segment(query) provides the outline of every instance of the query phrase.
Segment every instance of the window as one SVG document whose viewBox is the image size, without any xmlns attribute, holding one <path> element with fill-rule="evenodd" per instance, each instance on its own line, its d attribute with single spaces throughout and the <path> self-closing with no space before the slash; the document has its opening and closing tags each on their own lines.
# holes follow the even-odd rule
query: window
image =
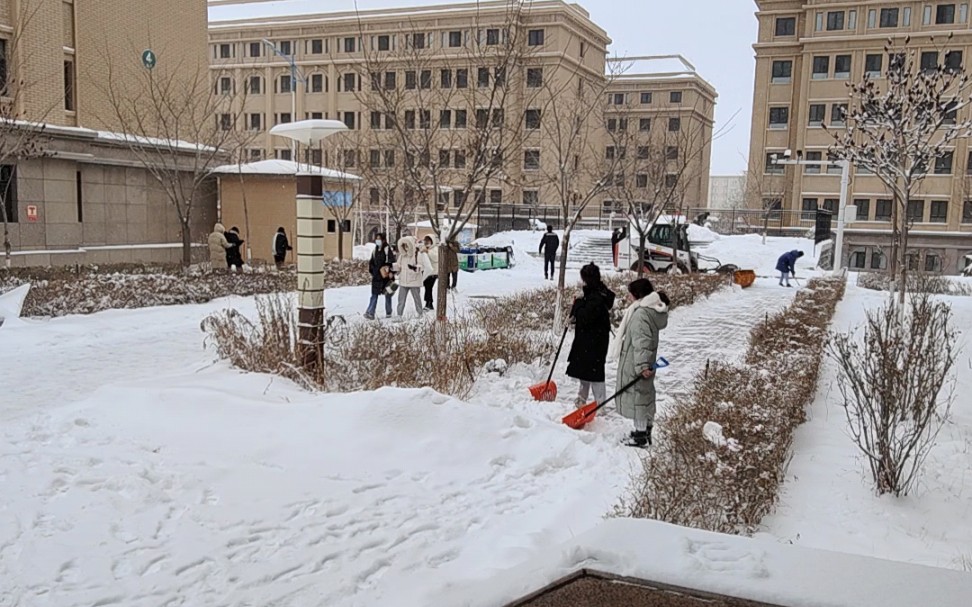
<svg viewBox="0 0 972 607">
<path fill-rule="evenodd" d="M 386 35 L 381 35 L 377 37 L 377 51 L 389 51 L 391 48 L 391 43 L 390 36 Z"/>
<path fill-rule="evenodd" d="M 639 121 L 639 131 L 643 132 L 647 132 L 651 130 L 651 118 L 640 118 Z"/>
<path fill-rule="evenodd" d="M 488 110 L 484 109 L 476 109 L 476 129 L 486 129 L 488 126 Z"/>
<path fill-rule="evenodd" d="M 259 42 L 250 42 L 249 45 L 249 57 L 260 57 L 262 54 L 262 44 Z"/>
<path fill-rule="evenodd" d="M 870 199 L 855 199 L 854 204 L 856 208 L 856 217 L 855 217 L 857 221 L 867 221 L 869 218 L 869 207 Z"/>
<path fill-rule="evenodd" d="M 455 128 L 459 129 L 462 128 L 466 128 L 467 124 L 467 110 L 455 110 Z"/>
<path fill-rule="evenodd" d="M 880 15 L 880 28 L 894 28 L 898 27 L 899 17 L 899 8 L 882 8 Z"/>
<path fill-rule="evenodd" d="M 376 149 L 369 150 L 369 164 L 371 168 L 376 168 L 380 167 L 381 163 L 381 151 Z"/>
<path fill-rule="evenodd" d="M 231 44 L 219 44 L 219 59 L 227 59 L 231 58 Z"/>
<path fill-rule="evenodd" d="M 818 200 L 815 198 L 804 198 L 802 201 L 802 212 L 801 219 L 805 221 L 811 221 L 815 220 L 818 207 Z"/>
<path fill-rule="evenodd" d="M 848 11 L 847 28 L 849 30 L 856 30 L 857 26 L 857 11 L 855 10 Z"/>
<path fill-rule="evenodd" d="M 652 104 L 652 92 L 641 92 L 640 97 L 640 104 Z"/>
<path fill-rule="evenodd" d="M 649 159 L 650 155 L 650 147 L 646 145 L 639 145 L 637 149 L 637 160 L 645 160 Z"/>
<path fill-rule="evenodd" d="M 782 36 L 793 36 L 796 32 L 796 18 L 792 17 L 776 18 L 776 26 L 775 35 L 779 37 Z"/>
<path fill-rule="evenodd" d="M 961 223 L 966 224 L 972 223 L 972 200 L 967 200 L 963 202 L 963 209 L 962 214 Z M 2 179 L 0 179 L 0 185 L 2 185 Z M 8 167 L 2 167 L 5 169 Z"/>
<path fill-rule="evenodd" d="M 876 248 L 872 250 L 871 257 L 871 261 L 870 268 L 876 270 L 882 270 L 886 269 L 887 265 L 885 254 L 880 250 Z"/>
<path fill-rule="evenodd" d="M 417 88 L 417 74 L 414 70 L 410 70 L 405 72 L 405 89 L 409 90 L 413 90 Z"/>
<path fill-rule="evenodd" d="M 356 39 L 353 37 L 346 37 L 343 42 L 344 46 L 344 53 L 352 53 L 356 51 Z"/>
<path fill-rule="evenodd" d="M 526 86 L 532 88 L 540 88 L 543 84 L 543 68 L 527 68 Z"/>
<path fill-rule="evenodd" d="M 682 91 L 671 91 L 670 94 L 670 103 L 682 103 Z"/>
<path fill-rule="evenodd" d="M 491 28 L 486 30 L 486 44 L 490 46 L 494 45 L 498 45 L 500 42 L 500 30 L 495 28 Z"/>
<path fill-rule="evenodd" d="M 938 68 L 938 51 L 929 51 L 927 52 L 922 52 L 920 58 L 921 71 L 927 74 L 936 72 Z"/>
<path fill-rule="evenodd" d="M 324 116 L 322 112 L 311 112 L 309 118 L 309 119 L 316 120 L 320 120 L 324 118 Z"/>
<path fill-rule="evenodd" d="M 355 129 L 356 115 L 354 112 L 343 112 L 343 121 L 350 131 Z"/>
<path fill-rule="evenodd" d="M 927 25 L 931 24 L 932 12 L 932 6 L 926 5 L 923 11 L 923 17 L 922 21 L 923 25 Z"/>
<path fill-rule="evenodd" d="M 850 77 L 851 67 L 851 55 L 836 55 L 834 63 L 835 78 L 842 79 L 846 79 Z"/>
<path fill-rule="evenodd" d="M 282 113 L 278 115 L 277 119 L 277 123 L 280 124 L 288 123 L 292 122 L 292 116 L 289 112 L 287 113 Z"/>
<path fill-rule="evenodd" d="M 951 175 L 952 173 L 954 152 L 948 151 L 943 154 L 942 156 L 935 159 L 934 172 L 935 175 Z"/>
<path fill-rule="evenodd" d="M 922 222 L 924 218 L 924 200 L 909 200 L 907 206 L 907 221 Z"/>
<path fill-rule="evenodd" d="M 679 132 L 681 129 L 681 121 L 679 117 L 669 118 L 668 125 L 668 132 Z"/>
<path fill-rule="evenodd" d="M 823 209 L 832 213 L 836 214 L 838 205 L 839 203 L 839 199 L 832 198 L 828 198 L 823 200 Z"/>
<path fill-rule="evenodd" d="M 489 192 L 489 199 L 491 204 L 500 204 L 502 201 L 502 190 L 498 189 L 490 189 Z"/>
<path fill-rule="evenodd" d="M 775 153 L 767 153 L 765 157 L 764 172 L 766 174 L 784 174 L 785 170 L 785 165 L 780 165 L 775 163 L 776 158 L 779 154 L 774 152 Z"/>
<path fill-rule="evenodd" d="M 865 71 L 866 75 L 873 78 L 876 77 L 880 77 L 882 71 L 883 57 L 881 54 L 867 54 L 865 57 Z"/>
<path fill-rule="evenodd" d="M 617 130 L 617 118 L 609 118 L 606 122 L 606 127 L 609 132 L 613 132 Z"/>
<path fill-rule="evenodd" d="M 934 254 L 928 253 L 925 257 L 925 261 L 924 268 L 926 272 L 940 272 L 942 268 L 941 256 Z"/>
<path fill-rule="evenodd" d="M 953 73 L 962 71 L 963 57 L 963 51 L 949 51 L 945 53 L 944 59 L 944 63 L 946 70 Z"/>
<path fill-rule="evenodd" d="M 324 78 L 323 74 L 313 74 L 311 77 L 311 93 L 319 93 L 324 92 Z"/>
<path fill-rule="evenodd" d="M 377 130 L 381 129 L 382 113 L 377 111 L 371 111 L 370 114 L 370 129 Z"/>
<path fill-rule="evenodd" d="M 314 39 L 310 41 L 310 50 L 311 54 L 319 55 L 323 54 L 324 48 L 323 39 Z"/>
<path fill-rule="evenodd" d="M 453 82 L 452 73 L 451 69 L 441 69 L 440 72 L 440 87 L 444 89 L 451 89 Z"/>
<path fill-rule="evenodd" d="M 545 37 L 543 29 L 536 29 L 534 30 L 528 30 L 528 46 L 543 46 Z"/>
<path fill-rule="evenodd" d="M 959 5 L 959 24 L 966 24 L 968 21 L 968 3 L 964 3 Z"/>
<path fill-rule="evenodd" d="M 936 9 L 936 24 L 951 24 L 955 23 L 955 4 L 939 4 Z"/>
<path fill-rule="evenodd" d="M 523 168 L 529 171 L 537 171 L 540 167 L 540 150 L 527 150 L 523 152 Z"/>
<path fill-rule="evenodd" d="M 849 266 L 854 269 L 864 269 L 866 266 L 866 251 L 854 251 L 850 253 Z"/>
<path fill-rule="evenodd" d="M 904 7 L 902 15 L 902 25 L 905 27 L 910 27 L 911 23 L 911 19 L 912 9 L 911 7 Z"/>
<path fill-rule="evenodd" d="M 670 189 L 676 187 L 678 182 L 678 174 L 665 174 L 665 187 Z"/>
<path fill-rule="evenodd" d="M 219 114 L 219 125 L 220 129 L 224 131 L 228 131 L 232 129 L 232 118 L 230 114 L 226 113 Z"/>
<path fill-rule="evenodd" d="M 666 160 L 673 161 L 677 161 L 679 157 L 679 150 L 677 146 L 666 146 Z"/>
<path fill-rule="evenodd" d="M 781 60 L 772 62 L 772 83 L 788 83 L 791 81 L 792 69 L 792 61 L 788 60 Z"/>
<path fill-rule="evenodd" d="M 64 109 L 68 111 L 75 111 L 75 74 L 74 61 L 64 61 L 63 67 L 64 69 Z"/>
<path fill-rule="evenodd" d="M 822 12 L 817 12 L 815 18 L 815 31 L 822 31 L 824 24 L 824 16 Z"/>
<path fill-rule="evenodd" d="M 536 130 L 540 129 L 541 123 L 541 109 L 527 109 L 525 115 L 525 128 L 529 130 Z"/>
<path fill-rule="evenodd" d="M 19 208 L 17 196 L 16 171 L 15 165 L 2 165 L 0 168 L 0 190 L 3 194 L 3 202 L 8 223 L 17 223 L 19 219 Z"/>
<path fill-rule="evenodd" d="M 845 126 L 848 108 L 848 104 L 832 104 L 831 109 L 831 126 Z"/>
<path fill-rule="evenodd" d="M 875 9 L 869 9 L 867 16 L 867 28 L 870 29 L 877 27 L 877 13 Z"/>
<path fill-rule="evenodd" d="M 496 86 L 500 87 L 505 86 L 506 82 L 506 74 L 505 67 L 498 67 L 494 69 L 494 79 Z"/>
<path fill-rule="evenodd" d="M 451 31 L 448 35 L 448 46 L 451 48 L 457 48 L 462 46 L 463 36 L 461 31 Z"/>
<path fill-rule="evenodd" d="M 392 71 L 384 73 L 384 88 L 387 90 L 394 90 L 397 84 L 396 79 L 396 72 Z"/>
<path fill-rule="evenodd" d="M 352 92 L 357 90 L 357 75 L 354 73 L 347 73 L 343 75 L 344 83 L 344 90 L 347 92 Z"/>
<path fill-rule="evenodd" d="M 626 95 L 623 93 L 617 93 L 613 95 L 613 105 L 624 105 L 626 101 Z"/>
<path fill-rule="evenodd" d="M 466 166 L 466 152 L 463 150 L 456 150 L 454 154 L 454 167 L 458 169 L 465 168 Z"/>
<path fill-rule="evenodd" d="M 616 150 L 614 146 L 607 146 L 605 150 L 605 156 L 606 160 L 614 160 L 616 155 Z"/>
<path fill-rule="evenodd" d="M 812 79 L 826 79 L 829 75 L 829 66 L 830 58 L 827 56 L 819 56 L 813 57 L 812 68 Z"/>
<path fill-rule="evenodd" d="M 460 89 L 464 89 L 468 87 L 468 69 L 464 68 L 456 69 L 456 87 Z"/>
<path fill-rule="evenodd" d="M 477 75 L 477 86 L 480 88 L 484 88 L 489 87 L 490 81 L 490 72 L 488 68 L 478 68 Z"/>
<path fill-rule="evenodd" d="M 350 149 L 346 149 L 341 152 L 343 152 L 341 160 L 343 160 L 343 166 L 348 167 L 355 167 L 357 160 L 357 150 Z"/>
<path fill-rule="evenodd" d="M 282 75 L 279 80 L 278 92 L 282 94 L 287 93 L 293 92 L 293 81 L 291 75 L 287 74 L 288 75 Z"/>
<path fill-rule="evenodd" d="M 539 206 L 539 191 L 535 190 L 524 190 L 523 193 L 523 204 L 527 206 Z"/>
<path fill-rule="evenodd" d="M 447 129 L 451 128 L 452 120 L 452 114 L 451 110 L 440 110 L 440 114 L 439 127 L 443 129 Z"/>
<path fill-rule="evenodd" d="M 422 109 L 418 111 L 419 119 L 419 128 L 426 130 L 431 128 L 431 111 Z"/>
<path fill-rule="evenodd" d="M 822 161 L 822 152 L 815 151 L 811 151 L 805 153 L 805 159 L 808 161 Z M 820 174 L 821 170 L 820 165 L 804 165 L 804 174 Z"/>
<path fill-rule="evenodd" d="M 412 48 L 421 50 L 426 48 L 427 44 L 426 43 L 427 41 L 426 34 L 422 33 L 413 33 L 411 37 L 411 42 Z"/>
<path fill-rule="evenodd" d="M 419 84 L 421 89 L 426 90 L 430 89 L 432 84 L 432 74 L 431 70 L 422 70 L 420 73 L 420 80 Z"/>
<path fill-rule="evenodd" d="M 889 199 L 879 199 L 876 201 L 875 216 L 875 221 L 890 221 L 892 214 L 892 207 L 893 201 Z"/>
<path fill-rule="evenodd" d="M 439 154 L 439 167 L 446 167 L 450 166 L 451 151 L 447 149 L 440 149 Z"/>
<path fill-rule="evenodd" d="M 830 31 L 844 30 L 845 14 L 843 11 L 832 11 L 827 13 L 827 25 L 826 29 Z"/>
<path fill-rule="evenodd" d="M 262 130 L 262 114 L 258 113 L 249 113 L 249 119 L 248 124 L 249 130 L 258 131 Z"/>
<path fill-rule="evenodd" d="M 648 187 L 648 174 L 636 174 L 636 187 L 640 189 L 644 189 Z"/>
<path fill-rule="evenodd" d="M 957 103 L 953 101 L 947 104 L 948 109 L 943 119 L 943 124 L 948 125 L 955 125 L 957 120 Z"/>
<path fill-rule="evenodd" d="M 395 166 L 395 150 L 386 150 L 383 152 L 384 166 L 388 168 L 391 168 Z"/>
<path fill-rule="evenodd" d="M 810 104 L 808 115 L 809 119 L 808 122 L 809 126 L 821 126 L 826 118 L 826 104 Z"/>
<path fill-rule="evenodd" d="M 932 223 L 947 223 L 948 201 L 932 201 L 931 204 L 929 221 Z"/>
<path fill-rule="evenodd" d="M 769 125 L 771 129 L 786 129 L 788 125 L 788 120 L 789 108 L 785 107 L 771 107 L 769 117 Z"/>
</svg>

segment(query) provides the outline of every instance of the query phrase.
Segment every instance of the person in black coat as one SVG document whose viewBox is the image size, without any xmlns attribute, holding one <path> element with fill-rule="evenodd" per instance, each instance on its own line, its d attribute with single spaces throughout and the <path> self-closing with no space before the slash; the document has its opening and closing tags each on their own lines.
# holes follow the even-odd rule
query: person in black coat
<svg viewBox="0 0 972 607">
<path fill-rule="evenodd" d="M 232 270 L 235 268 L 241 271 L 244 265 L 241 249 L 244 242 L 240 237 L 239 228 L 234 226 L 229 231 L 224 234 L 227 241 L 231 246 L 226 249 L 226 256 L 228 269 Z"/>
<path fill-rule="evenodd" d="M 580 380 L 579 392 L 576 401 L 578 405 L 586 403 L 590 392 L 593 388 L 594 400 L 601 403 L 606 399 L 605 367 L 609 346 L 611 326 L 610 311 L 613 307 L 616 296 L 602 281 L 598 266 L 592 263 L 581 268 L 581 278 L 583 282 L 583 295 L 575 299 L 570 315 L 575 325 L 575 335 L 568 358 L 567 376 Z"/>
<path fill-rule="evenodd" d="M 375 239 L 375 248 L 369 262 L 369 271 L 372 277 L 370 302 L 364 317 L 374 321 L 378 300 L 381 295 L 385 295 L 385 308 L 387 318 L 392 316 L 392 296 L 394 291 L 389 292 L 388 287 L 393 280 L 391 269 L 396 260 L 393 248 L 388 244 L 386 234 L 378 233 Z"/>
<path fill-rule="evenodd" d="M 273 239 L 273 244 L 272 248 L 273 256 L 277 269 L 281 269 L 286 258 L 287 252 L 292 250 L 292 247 L 289 243 L 284 227 L 279 227 Z"/>
<path fill-rule="evenodd" d="M 539 248 L 539 253 L 544 255 L 544 269 L 545 279 L 554 279 L 555 267 L 556 258 L 560 243 L 559 237 L 553 231 L 553 227 L 548 225 L 546 234 L 542 237 Z"/>
</svg>

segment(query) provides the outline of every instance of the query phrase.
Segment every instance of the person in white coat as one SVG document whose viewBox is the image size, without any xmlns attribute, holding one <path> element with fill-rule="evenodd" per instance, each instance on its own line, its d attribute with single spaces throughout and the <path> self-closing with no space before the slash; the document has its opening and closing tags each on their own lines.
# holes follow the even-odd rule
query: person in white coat
<svg viewBox="0 0 972 607">
<path fill-rule="evenodd" d="M 439 267 L 439 258 L 438 249 L 432 236 L 428 235 L 423 239 L 424 246 L 421 251 L 420 256 L 424 271 L 424 298 L 426 310 L 434 310 L 434 302 L 433 291 L 438 277 Z"/>
<path fill-rule="evenodd" d="M 419 315 L 423 314 L 420 290 L 423 284 L 424 276 L 419 248 L 414 237 L 410 236 L 404 236 L 398 242 L 398 258 L 395 269 L 398 274 L 399 286 L 399 296 L 397 310 L 398 316 L 403 316 L 407 297 L 411 294 L 416 310 Z"/>
</svg>

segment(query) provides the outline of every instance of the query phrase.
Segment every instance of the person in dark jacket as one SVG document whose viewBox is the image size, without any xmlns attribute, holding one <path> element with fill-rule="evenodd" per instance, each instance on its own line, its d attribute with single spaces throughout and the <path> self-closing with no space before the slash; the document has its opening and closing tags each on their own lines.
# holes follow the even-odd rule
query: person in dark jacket
<svg viewBox="0 0 972 607">
<path fill-rule="evenodd" d="M 372 277 L 370 302 L 364 317 L 374 321 L 379 297 L 384 294 L 386 317 L 390 318 L 392 314 L 392 298 L 393 292 L 388 292 L 387 286 L 394 280 L 391 271 L 392 265 L 396 260 L 393 248 L 388 245 L 386 234 L 378 233 L 375 239 L 375 248 L 369 262 L 369 271 Z"/>
<path fill-rule="evenodd" d="M 575 327 L 575 335 L 568 358 L 567 376 L 580 380 L 579 392 L 575 403 L 579 406 L 586 403 L 592 388 L 595 402 L 601 403 L 606 399 L 605 368 L 611 332 L 610 311 L 614 304 L 616 296 L 602 281 L 598 266 L 592 263 L 583 267 L 580 273 L 583 284 L 583 295 L 574 300 L 570 315 Z"/>
<path fill-rule="evenodd" d="M 225 235 L 226 239 L 230 246 L 226 251 L 227 268 L 231 270 L 242 270 L 243 266 L 243 259 L 241 249 L 244 242 L 240 237 L 239 228 L 234 226 Z"/>
<path fill-rule="evenodd" d="M 558 237 L 553 231 L 553 227 L 548 225 L 547 232 L 543 237 L 540 243 L 539 249 L 539 253 L 544 255 L 544 269 L 545 279 L 553 280 L 555 272 L 555 262 L 560 242 Z"/>
<path fill-rule="evenodd" d="M 778 260 L 776 268 L 781 274 L 779 286 L 784 286 L 784 280 L 786 287 L 790 287 L 789 277 L 795 278 L 795 262 L 805 254 L 802 251 L 794 250 L 782 255 Z"/>
<path fill-rule="evenodd" d="M 287 252 L 293 250 L 288 240 L 284 227 L 279 227 L 273 239 L 272 252 L 277 269 L 281 269 L 286 258 Z"/>
</svg>

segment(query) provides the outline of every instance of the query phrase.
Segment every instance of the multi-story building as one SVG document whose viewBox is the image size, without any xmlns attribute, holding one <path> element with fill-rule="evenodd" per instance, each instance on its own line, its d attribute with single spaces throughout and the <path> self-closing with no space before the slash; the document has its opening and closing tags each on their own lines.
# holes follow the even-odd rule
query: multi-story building
<svg viewBox="0 0 972 607">
<path fill-rule="evenodd" d="M 485 91 L 496 85 L 514 88 L 502 109 L 506 117 L 517 116 L 516 148 L 505 150 L 501 174 L 475 193 L 482 202 L 473 222 L 487 229 L 525 226 L 531 217 L 555 222 L 560 198 L 550 176 L 557 173 L 558 152 L 551 123 L 550 95 L 568 96 L 581 89 L 600 91 L 608 106 L 581 115 L 592 135 L 581 147 L 601 161 L 610 141 L 603 123 L 617 94 L 640 102 L 646 92 L 660 101 L 635 108 L 667 126 L 666 112 L 705 122 L 710 134 L 715 92 L 694 73 L 631 73 L 609 83 L 605 60 L 610 39 L 581 6 L 558 0 L 537 0 L 512 18 L 509 3 L 502 1 L 210 22 L 210 56 L 216 86 L 230 90 L 245 86 L 246 129 L 256 133 L 244 155 L 252 160 L 292 157 L 287 141 L 270 135 L 268 130 L 277 123 L 316 118 L 340 119 L 359 135 L 360 154 L 342 149 L 340 159 L 323 152 L 308 159 L 354 173 L 349 161 L 368 164 L 358 205 L 364 210 L 382 207 L 382 191 L 367 176 L 378 165 L 402 164 L 405 151 L 381 148 L 373 139 L 389 128 L 386 119 L 363 99 L 374 88 L 393 89 L 428 106 L 404 111 L 397 119 L 407 123 L 433 119 L 440 130 L 462 128 L 478 119 L 475 93 L 433 94 L 437 90 Z M 504 46 L 514 37 L 523 47 L 519 73 L 498 75 L 489 64 L 490 49 Z M 708 152 L 698 155 L 704 168 L 691 197 L 704 202 L 709 159 Z M 588 207 L 587 221 L 597 221 L 610 203 L 600 199 Z M 468 195 L 446 183 L 440 204 Z M 457 150 L 440 150 L 439 161 L 458 166 Z M 373 62 L 384 57 L 411 58 L 398 64 L 388 59 L 376 75 Z M 280 55 L 292 58 L 299 73 L 296 86 L 291 63 Z M 695 102 L 697 94 L 707 99 L 705 107 Z M 561 109 L 570 105 L 559 98 Z"/>
<path fill-rule="evenodd" d="M 722 210 L 743 208 L 746 202 L 747 175 L 711 175 L 709 181 L 708 208 L 714 210 Z"/>
<path fill-rule="evenodd" d="M 865 0 L 846 2 L 827 0 L 757 0 L 759 25 L 751 138 L 749 179 L 759 184 L 764 199 L 749 201 L 756 208 L 780 199 L 786 223 L 794 227 L 808 227 L 817 208 L 837 211 L 840 186 L 839 167 L 785 166 L 772 163 L 771 156 L 788 149 L 808 160 L 826 160 L 834 138 L 822 126 L 839 130 L 848 99 L 847 82 L 862 80 L 865 74 L 880 79 L 888 61 L 885 49 L 888 40 L 920 50 L 922 63 L 950 62 L 960 67 L 972 44 L 968 3 L 889 0 Z M 972 204 L 966 185 L 972 170 L 968 141 L 956 140 L 953 152 L 934 167 L 907 213 L 912 226 L 908 242 L 917 250 L 909 263 L 913 269 L 954 274 L 965 266 L 964 256 L 972 252 Z M 845 233 L 844 262 L 854 269 L 880 269 L 886 267 L 891 228 L 892 197 L 878 178 L 852 169 L 849 203 L 857 207 Z"/>
<path fill-rule="evenodd" d="M 150 47 L 159 63 L 191 71 L 193 65 L 206 67 L 206 5 L 196 0 L 175 0 L 163 3 L 146 0 L 105 0 L 97 2 L 66 0 L 0 0 L 0 130 L 5 142 L 1 147 L 0 184 L 15 266 L 34 265 L 146 261 L 163 262 L 181 259 L 179 217 L 118 133 L 120 126 L 109 100 L 109 77 L 124 81 L 134 69 L 144 70 L 141 54 Z M 201 237 L 213 227 L 215 199 L 199 204 L 194 226 Z M 39 137 L 30 137 L 31 149 L 23 150 L 23 122 L 45 125 Z"/>
</svg>

